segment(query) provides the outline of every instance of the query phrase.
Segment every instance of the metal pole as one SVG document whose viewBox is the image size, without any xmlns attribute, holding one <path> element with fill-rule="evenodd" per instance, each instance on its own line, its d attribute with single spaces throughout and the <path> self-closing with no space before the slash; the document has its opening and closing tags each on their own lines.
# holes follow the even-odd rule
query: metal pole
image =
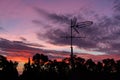
<svg viewBox="0 0 120 80">
<path fill-rule="evenodd" d="M 74 64 L 73 53 L 73 45 L 72 47 L 73 43 L 73 34 L 72 36 L 73 33 L 72 28 L 73 26 L 71 24 L 71 53 L 70 57 L 72 69 L 74 68 Z"/>
</svg>

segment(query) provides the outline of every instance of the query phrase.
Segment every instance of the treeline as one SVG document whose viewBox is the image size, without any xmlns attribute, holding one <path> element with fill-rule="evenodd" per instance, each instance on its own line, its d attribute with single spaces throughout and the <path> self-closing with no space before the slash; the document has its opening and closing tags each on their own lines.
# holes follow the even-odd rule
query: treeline
<svg viewBox="0 0 120 80">
<path fill-rule="evenodd" d="M 53 80 L 120 80 L 120 60 L 115 61 L 114 59 L 105 59 L 100 62 L 95 63 L 92 59 L 88 59 L 86 60 L 83 58 L 75 56 L 73 57 L 73 61 L 74 61 L 71 66 L 71 58 L 65 58 L 61 61 L 59 62 L 55 60 L 53 60 L 53 61 L 48 58 L 48 56 L 41 54 L 36 53 L 32 58 L 32 62 L 31 63 L 29 58 L 28 61 L 28 62 L 24 64 L 24 69 L 22 74 L 20 75 L 18 75 L 18 72 L 16 68 L 17 68 L 18 62 L 8 61 L 5 56 L 0 56 L 0 80 L 50 80 L 48 79 Z M 73 66 L 74 64 L 74 68 Z"/>
</svg>

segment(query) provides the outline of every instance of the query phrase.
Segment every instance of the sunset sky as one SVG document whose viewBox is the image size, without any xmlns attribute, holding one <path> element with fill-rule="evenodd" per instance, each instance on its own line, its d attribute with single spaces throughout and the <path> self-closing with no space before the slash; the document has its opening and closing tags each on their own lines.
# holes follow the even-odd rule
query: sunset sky
<svg viewBox="0 0 120 80">
<path fill-rule="evenodd" d="M 74 48 L 74 52 L 79 56 L 86 58 L 92 58 L 98 60 L 105 58 L 109 58 L 120 59 L 120 6 L 120 0 L 0 0 L 0 54 L 5 56 L 9 59 L 18 61 L 21 65 L 22 63 L 27 61 L 27 58 L 31 57 L 36 53 L 42 53 L 49 56 L 50 59 L 56 59 L 61 58 L 68 57 L 70 50 L 70 40 L 68 39 L 61 38 L 61 36 L 65 36 L 70 35 L 70 24 L 67 23 L 74 17 L 78 18 L 78 22 L 89 21 L 93 21 L 93 25 L 83 28 L 77 30 L 81 33 L 77 34 L 74 31 L 74 35 L 83 37 L 84 36 L 87 38 L 76 39 L 75 38 L 73 42 Z"/>
</svg>

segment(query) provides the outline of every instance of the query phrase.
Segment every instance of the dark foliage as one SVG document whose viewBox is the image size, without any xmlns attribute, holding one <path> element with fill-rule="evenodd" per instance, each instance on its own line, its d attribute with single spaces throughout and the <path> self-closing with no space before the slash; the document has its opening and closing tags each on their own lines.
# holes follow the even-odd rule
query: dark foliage
<svg viewBox="0 0 120 80">
<path fill-rule="evenodd" d="M 18 64 L 17 62 L 9 61 L 6 59 L 6 57 L 0 55 L 0 80 L 18 80 L 18 72 L 16 68 Z"/>
<path fill-rule="evenodd" d="M 66 58 L 59 62 L 55 60 L 49 60 L 47 56 L 42 54 L 37 53 L 37 54 L 34 55 L 32 60 L 34 61 L 32 62 L 30 62 L 30 58 L 28 58 L 28 62 L 24 64 L 24 69 L 22 74 L 20 75 L 19 76 L 16 68 L 18 63 L 17 62 L 9 61 L 3 56 L 0 56 L 0 80 L 50 80 L 48 79 L 55 80 L 120 80 L 120 60 L 116 61 L 113 59 L 105 59 L 100 62 L 96 62 L 96 63 L 91 59 L 85 60 L 85 59 L 80 57 L 74 56 L 74 67 L 73 69 L 70 63 L 70 58 Z"/>
</svg>

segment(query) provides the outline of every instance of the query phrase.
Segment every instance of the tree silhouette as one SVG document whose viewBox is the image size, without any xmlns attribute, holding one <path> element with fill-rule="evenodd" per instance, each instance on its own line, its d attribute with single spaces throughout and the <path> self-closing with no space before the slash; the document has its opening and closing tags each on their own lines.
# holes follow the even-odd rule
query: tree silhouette
<svg viewBox="0 0 120 80">
<path fill-rule="evenodd" d="M 36 53 L 33 57 L 32 59 L 34 63 L 34 64 L 38 65 L 40 62 L 40 54 Z"/>
<path fill-rule="evenodd" d="M 0 70 L 4 70 L 2 69 L 5 68 L 7 61 L 6 57 L 5 57 L 1 55 L 0 56 Z"/>
<path fill-rule="evenodd" d="M 9 61 L 6 59 L 7 58 L 1 55 L 0 56 L 0 80 L 9 80 L 9 79 L 13 80 L 17 80 L 18 78 L 18 72 L 16 68 L 17 68 L 18 62 Z"/>
<path fill-rule="evenodd" d="M 48 61 L 49 59 L 47 58 L 49 57 L 42 54 L 36 53 L 33 57 L 33 59 L 32 59 L 34 63 L 34 64 L 38 65 L 41 64 L 41 65 Z"/>
<path fill-rule="evenodd" d="M 61 61 L 54 60 L 54 61 L 48 59 L 48 56 L 42 54 L 37 53 L 32 57 L 33 63 L 30 62 L 30 58 L 28 58 L 28 62 L 24 64 L 24 68 L 23 72 L 19 77 L 16 67 L 17 69 L 18 62 L 14 61 L 14 62 L 10 60 L 9 62 L 4 56 L 0 55 L 0 80 L 48 80 L 48 78 L 54 80 L 120 80 L 120 60 L 115 61 L 114 59 L 105 59 L 100 62 L 99 60 L 96 64 L 92 59 L 89 59 L 85 60 L 85 59 L 80 57 L 74 56 L 74 62 L 75 66 L 73 71 L 72 67 L 71 69 L 70 58 L 65 58 Z"/>
</svg>

